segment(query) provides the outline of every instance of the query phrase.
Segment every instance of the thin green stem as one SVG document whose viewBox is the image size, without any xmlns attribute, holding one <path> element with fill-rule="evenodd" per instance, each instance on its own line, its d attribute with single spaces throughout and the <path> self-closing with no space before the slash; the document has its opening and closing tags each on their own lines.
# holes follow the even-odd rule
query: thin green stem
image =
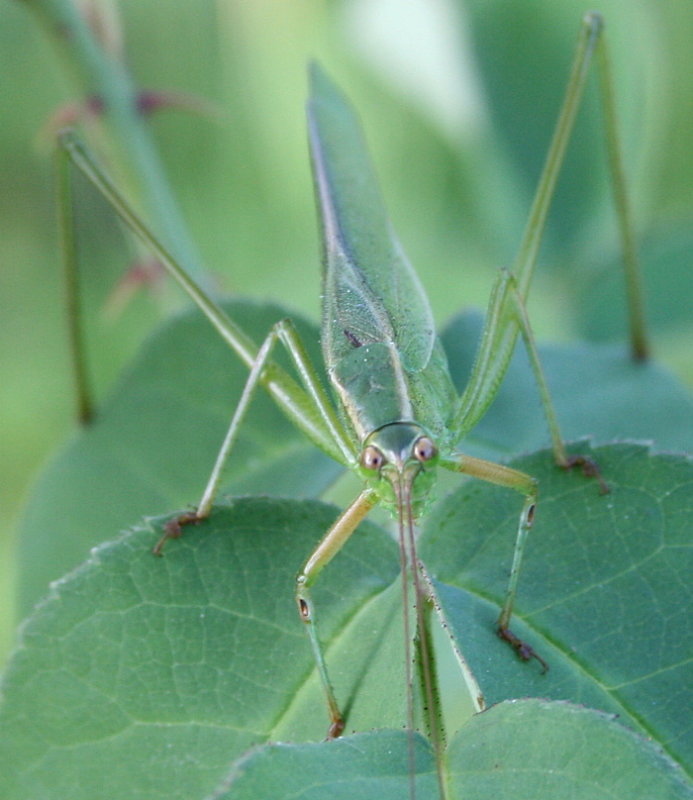
<svg viewBox="0 0 693 800">
<path fill-rule="evenodd" d="M 91 29 L 84 14 L 73 0 L 26 0 L 26 5 L 33 10 L 56 47 L 84 103 L 98 106 L 99 129 L 104 133 L 99 142 L 106 148 L 108 158 L 122 185 L 127 187 L 138 211 L 142 212 L 170 250 L 204 286 L 207 279 L 206 272 L 171 191 L 139 101 L 139 93 L 121 60 L 104 45 Z"/>
</svg>

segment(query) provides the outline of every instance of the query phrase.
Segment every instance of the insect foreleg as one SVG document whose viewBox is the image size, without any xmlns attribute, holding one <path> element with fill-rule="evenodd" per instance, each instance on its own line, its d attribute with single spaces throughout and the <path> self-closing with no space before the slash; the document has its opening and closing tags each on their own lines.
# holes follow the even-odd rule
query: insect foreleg
<svg viewBox="0 0 693 800">
<path fill-rule="evenodd" d="M 281 341 L 291 356 L 303 382 L 313 406 L 310 410 L 324 425 L 326 432 L 339 447 L 343 457 L 342 462 L 346 465 L 353 461 L 352 448 L 340 422 L 336 415 L 309 359 L 298 334 L 291 320 L 285 319 L 278 322 L 274 325 L 259 350 L 217 458 L 203 495 L 197 510 L 198 519 L 208 516 L 220 481 L 223 468 L 228 458 L 243 418 L 270 358 L 271 352 L 277 341 Z"/>
<path fill-rule="evenodd" d="M 325 658 L 319 641 L 315 618 L 315 609 L 310 594 L 310 589 L 323 569 L 337 553 L 355 530 L 360 522 L 377 503 L 377 496 L 372 490 L 366 489 L 356 499 L 339 517 L 326 533 L 299 573 L 296 580 L 296 600 L 301 620 L 305 623 L 328 707 L 331 722 L 327 734 L 327 738 L 335 738 L 342 733 L 344 726 L 344 719 L 337 702 L 331 682 L 328 675 Z"/>
<path fill-rule="evenodd" d="M 223 471 L 243 420 L 257 388 L 261 385 L 266 370 L 272 368 L 271 355 L 276 342 L 282 342 L 291 356 L 307 392 L 302 411 L 305 417 L 310 417 L 314 427 L 321 427 L 323 436 L 332 439 L 341 450 L 343 464 L 348 465 L 353 459 L 350 443 L 309 359 L 293 323 L 288 318 L 275 323 L 259 349 L 252 365 L 242 393 L 219 451 L 199 504 L 194 512 L 185 514 L 167 525 L 166 532 L 154 548 L 154 553 L 160 555 L 166 540 L 181 535 L 181 525 L 194 524 L 209 516 L 221 479 Z"/>
</svg>

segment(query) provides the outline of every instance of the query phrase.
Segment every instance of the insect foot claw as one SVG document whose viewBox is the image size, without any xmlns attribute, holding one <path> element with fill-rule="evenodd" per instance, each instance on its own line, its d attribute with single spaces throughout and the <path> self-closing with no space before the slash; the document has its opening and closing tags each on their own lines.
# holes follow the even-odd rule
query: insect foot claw
<svg viewBox="0 0 693 800">
<path fill-rule="evenodd" d="M 153 554 L 157 556 L 162 556 L 165 543 L 170 539 L 180 538 L 183 534 L 183 527 L 187 525 L 199 523 L 202 518 L 198 516 L 196 512 L 187 512 L 167 522 L 164 527 L 164 533 L 152 550 Z"/>
<path fill-rule="evenodd" d="M 586 456 L 578 455 L 569 455 L 565 463 L 560 465 L 564 470 L 569 470 L 575 467 L 580 467 L 584 476 L 588 478 L 595 478 L 599 484 L 601 494 L 607 494 L 611 491 L 609 487 L 602 477 L 601 472 L 596 462 L 592 459 Z"/>
<path fill-rule="evenodd" d="M 529 661 L 533 658 L 537 660 L 542 666 L 542 674 L 545 674 L 549 669 L 548 663 L 529 645 L 517 637 L 509 628 L 499 626 L 497 630 L 498 636 L 512 646 L 520 658 L 525 661 Z"/>
<path fill-rule="evenodd" d="M 340 737 L 343 732 L 345 725 L 344 720 L 340 717 L 339 719 L 333 720 L 328 730 L 326 738 L 328 740 L 334 739 Z"/>
</svg>

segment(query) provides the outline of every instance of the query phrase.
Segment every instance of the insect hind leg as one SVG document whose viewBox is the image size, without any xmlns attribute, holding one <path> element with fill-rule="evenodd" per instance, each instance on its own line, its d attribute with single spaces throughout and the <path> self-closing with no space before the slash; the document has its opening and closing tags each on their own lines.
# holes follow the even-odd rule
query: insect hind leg
<svg viewBox="0 0 693 800">
<path fill-rule="evenodd" d="M 538 352 L 525 304 L 516 288 L 514 280 L 512 275 L 507 275 L 505 283 L 510 301 L 513 303 L 516 317 L 525 345 L 539 393 L 545 416 L 551 437 L 554 458 L 558 466 L 566 470 L 570 470 L 576 467 L 580 467 L 585 477 L 596 479 L 599 484 L 601 493 L 606 495 L 610 490 L 602 476 L 599 468 L 595 461 L 589 457 L 581 454 L 571 454 L 567 453 L 554 406 Z"/>
</svg>

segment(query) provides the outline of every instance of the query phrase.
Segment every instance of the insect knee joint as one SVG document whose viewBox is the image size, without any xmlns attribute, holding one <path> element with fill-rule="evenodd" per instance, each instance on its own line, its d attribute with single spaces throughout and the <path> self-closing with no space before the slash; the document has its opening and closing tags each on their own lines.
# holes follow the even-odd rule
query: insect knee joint
<svg viewBox="0 0 693 800">
<path fill-rule="evenodd" d="M 307 599 L 303 597 L 297 597 L 297 602 L 300 618 L 306 623 L 312 622 L 312 614 L 310 605 Z"/>
<path fill-rule="evenodd" d="M 529 527 L 533 524 L 535 515 L 536 507 L 536 503 L 534 502 L 527 508 L 526 518 L 526 522 Z"/>
</svg>

